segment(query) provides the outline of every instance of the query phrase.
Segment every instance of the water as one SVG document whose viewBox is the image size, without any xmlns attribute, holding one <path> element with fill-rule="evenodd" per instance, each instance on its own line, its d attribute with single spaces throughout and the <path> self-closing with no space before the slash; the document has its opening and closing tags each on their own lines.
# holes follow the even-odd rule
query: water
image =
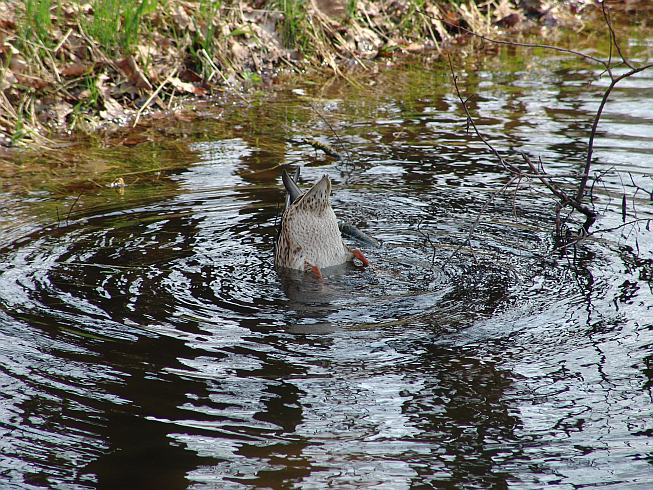
<svg viewBox="0 0 653 490">
<path fill-rule="evenodd" d="M 357 89 L 339 81 L 284 87 L 247 105 L 240 100 L 199 107 L 196 119 L 180 118 L 149 126 L 143 134 L 154 141 L 131 147 L 116 145 L 80 149 L 75 169 L 59 171 L 47 187 L 39 181 L 6 180 L 0 237 L 0 487 L 5 488 L 423 488 L 573 488 L 598 485 L 617 488 L 653 487 L 653 238 L 643 222 L 597 235 L 573 250 L 556 250 L 551 195 L 535 182 L 498 194 L 508 179 L 476 136 L 465 132 L 465 121 L 444 63 L 411 61 L 363 80 Z M 551 175 L 568 175 L 581 169 L 589 127 L 604 82 L 586 83 L 600 72 L 564 57 L 528 56 L 500 51 L 499 56 L 471 58 L 458 66 L 462 90 L 479 95 L 469 104 L 483 133 L 500 149 L 540 155 Z M 304 184 L 326 173 L 333 179 L 335 213 L 383 241 L 383 248 L 364 250 L 373 266 L 364 270 L 349 267 L 329 273 L 324 281 L 277 276 L 272 263 L 276 219 L 283 196 L 278 163 L 302 164 Z M 617 89 L 598 134 L 595 171 L 608 171 L 593 192 L 601 217 L 595 229 L 621 226 L 622 181 L 651 190 L 653 74 L 644 72 Z M 351 155 L 339 163 L 288 137 L 316 136 Z M 653 217 L 647 194 L 628 191 L 628 220 Z M 127 184 L 123 194 L 107 185 L 121 175 Z M 644 57 L 651 41 L 632 40 Z"/>
</svg>

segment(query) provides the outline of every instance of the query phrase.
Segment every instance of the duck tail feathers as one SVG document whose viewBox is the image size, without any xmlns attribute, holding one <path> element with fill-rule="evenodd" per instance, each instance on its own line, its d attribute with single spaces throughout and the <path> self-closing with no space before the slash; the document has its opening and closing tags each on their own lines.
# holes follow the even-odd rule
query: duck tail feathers
<svg viewBox="0 0 653 490">
<path fill-rule="evenodd" d="M 282 175 L 282 180 L 287 192 L 286 207 L 295 202 L 298 197 L 302 195 L 302 191 L 298 186 L 296 182 L 298 181 L 300 170 L 299 166 L 297 167 L 292 178 L 284 168 Z"/>
</svg>

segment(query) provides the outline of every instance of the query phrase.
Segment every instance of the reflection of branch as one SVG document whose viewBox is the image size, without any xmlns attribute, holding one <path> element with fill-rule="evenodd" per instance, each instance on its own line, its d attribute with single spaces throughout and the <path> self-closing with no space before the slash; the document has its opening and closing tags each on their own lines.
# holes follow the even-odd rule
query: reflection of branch
<svg viewBox="0 0 653 490">
<path fill-rule="evenodd" d="M 460 26 L 456 26 L 444 18 L 433 17 L 450 26 L 455 27 L 471 35 L 493 44 L 546 49 L 564 53 L 572 54 L 601 65 L 610 77 L 610 83 L 603 94 L 600 104 L 594 117 L 589 138 L 585 163 L 575 196 L 572 197 L 555 185 L 542 168 L 537 168 L 524 153 L 522 156 L 530 168 L 534 177 L 538 178 L 559 200 L 556 206 L 556 230 L 560 232 L 560 213 L 564 207 L 569 206 L 573 209 L 585 215 L 586 219 L 583 225 L 583 233 L 587 234 L 589 229 L 596 220 L 597 212 L 581 203 L 586 193 L 591 168 L 593 152 L 598 125 L 607 102 L 615 86 L 624 79 L 653 67 L 653 62 L 637 67 L 630 63 L 622 50 L 613 27 L 608 7 L 605 1 L 601 3 L 602 13 L 609 31 L 610 39 L 610 49 L 608 61 L 575 50 L 551 45 L 500 40 L 491 38 Z M 497 158 L 501 164 L 505 168 L 514 176 L 524 177 L 532 175 L 523 173 L 516 166 L 506 162 L 497 151 L 478 130 L 468 110 L 465 99 L 461 96 L 450 56 L 449 63 L 453 79 L 454 87 L 467 116 L 467 124 L 472 126 L 478 136 Z M 612 60 L 613 47 L 615 48 L 623 64 L 630 69 L 618 76 L 612 72 L 613 67 Z M 631 175 L 631 180 L 638 190 L 644 190 L 635 185 Z M 653 200 L 653 192 L 649 193 Z M 590 194 L 596 179 L 590 190 Z"/>
<path fill-rule="evenodd" d="M 346 153 L 348 162 L 353 166 L 355 166 L 350 153 L 348 149 L 344 144 L 339 134 L 338 133 L 327 119 L 317 108 L 313 103 L 309 103 L 309 105 L 313 111 L 317 114 L 328 127 L 335 137 L 339 145 L 342 149 Z"/>
<path fill-rule="evenodd" d="M 429 234 L 421 230 L 422 220 L 420 219 L 417 224 L 417 232 L 426 240 L 427 240 L 433 252 L 431 260 L 431 271 L 434 266 L 436 255 L 436 248 Z"/>
<path fill-rule="evenodd" d="M 83 194 L 84 193 L 80 193 L 74 201 L 70 207 L 66 216 L 65 220 L 67 225 L 69 221 L 69 219 L 73 210 L 79 201 Z M 58 214 L 58 210 L 57 208 L 57 212 Z"/>
<path fill-rule="evenodd" d="M 635 198 L 637 194 L 637 192 L 641 191 L 649 195 L 650 200 L 653 201 L 653 189 L 650 191 L 646 189 L 641 187 L 635 183 L 634 179 L 631 172 L 628 172 L 629 177 L 631 181 L 633 187 L 636 189 L 633 198 Z"/>
<path fill-rule="evenodd" d="M 510 179 L 502 188 L 491 195 L 486 201 L 482 207 L 479 211 L 473 223 L 468 232 L 467 237 L 452 253 L 446 263 L 450 263 L 451 261 L 461 249 L 466 242 L 471 246 L 471 241 L 473 234 L 480 222 L 481 218 L 489 206 L 499 194 L 503 193 L 506 189 L 512 185 L 514 181 L 519 178 L 516 176 Z M 445 265 L 443 264 L 443 270 Z M 473 248 L 472 253 L 473 255 Z"/>
<path fill-rule="evenodd" d="M 555 248 L 553 251 L 559 251 L 564 250 L 579 243 L 580 242 L 591 236 L 594 236 L 603 233 L 612 232 L 632 225 L 633 226 L 645 222 L 647 223 L 647 227 L 653 222 L 653 218 L 638 218 L 632 220 L 613 227 L 598 229 L 586 234 L 581 234 L 579 237 L 572 241 L 567 242 L 560 246 Z"/>
<path fill-rule="evenodd" d="M 569 206 L 585 215 L 587 219 L 583 225 L 583 229 L 585 233 L 589 231 L 589 229 L 596 219 L 596 212 L 570 196 L 553 183 L 550 177 L 545 173 L 542 164 L 541 168 L 537 168 L 526 154 L 522 153 L 522 157 L 529 167 L 532 173 L 527 174 L 523 172 L 516 166 L 504 160 L 498 151 L 479 131 L 473 118 L 470 113 L 465 100 L 460 91 L 451 59 L 449 56 L 449 64 L 456 93 L 461 103 L 467 118 L 467 124 L 471 125 L 479 139 L 489 148 L 496 157 L 502 166 L 508 170 L 512 176 L 508 184 L 509 185 L 517 179 L 521 179 L 527 177 L 536 177 L 560 200 L 556 207 L 556 230 L 560 235 L 560 212 L 564 207 Z M 480 219 L 480 215 L 484 211 L 482 210 L 477 219 Z M 475 229 L 475 224 L 471 231 Z"/>
<path fill-rule="evenodd" d="M 538 179 L 560 200 L 560 203 L 563 207 L 568 205 L 586 216 L 586 220 L 583 226 L 585 232 L 588 232 L 591 225 L 595 222 L 597 215 L 595 211 L 584 205 L 579 201 L 570 197 L 563 191 L 556 186 L 547 175 L 539 171 L 526 154 L 522 153 L 522 156 L 534 174 L 537 174 Z"/>
<path fill-rule="evenodd" d="M 468 109 L 466 101 L 462 96 L 457 81 L 457 77 L 454 70 L 451 58 L 448 54 L 448 59 L 454 85 L 458 97 L 466 114 L 467 120 L 467 124 L 471 125 L 479 139 L 489 148 L 496 157 L 502 166 L 514 174 L 520 175 L 521 171 L 515 166 L 505 161 L 494 147 L 479 131 Z"/>
<path fill-rule="evenodd" d="M 572 49 L 551 45 L 536 43 L 509 41 L 491 38 L 455 24 L 445 18 L 437 16 L 429 16 L 433 19 L 439 20 L 449 26 L 465 32 L 473 36 L 494 44 L 532 48 L 546 49 L 578 56 L 602 65 L 607 69 L 608 65 L 605 61 L 590 55 Z"/>
</svg>

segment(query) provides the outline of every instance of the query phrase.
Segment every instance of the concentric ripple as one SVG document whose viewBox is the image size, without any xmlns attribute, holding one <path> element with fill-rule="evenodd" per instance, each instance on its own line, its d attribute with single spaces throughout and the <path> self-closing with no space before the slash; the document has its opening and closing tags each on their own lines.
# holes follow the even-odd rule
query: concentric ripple
<svg viewBox="0 0 653 490">
<path fill-rule="evenodd" d="M 463 132 L 460 109 L 453 94 L 432 92 L 446 76 L 417 66 L 385 74 L 389 94 L 357 103 L 345 94 L 322 94 L 321 105 L 355 155 L 340 162 L 325 161 L 280 135 L 273 142 L 253 136 L 258 127 L 238 111 L 249 111 L 253 122 L 275 117 L 299 131 L 326 131 L 323 119 L 315 114 L 289 116 L 304 106 L 288 93 L 276 94 L 265 108 L 237 108 L 218 136 L 189 146 L 194 163 L 160 175 L 163 183 L 130 183 L 123 196 L 108 188 L 82 199 L 65 218 L 24 218 L 41 203 L 7 202 L 21 219 L 2 221 L 0 260 L 0 487 L 107 488 L 412 488 L 566 487 L 598 484 L 645 486 L 651 482 L 653 315 L 651 237 L 644 227 L 622 229 L 618 178 L 609 173 L 594 198 L 605 210 L 598 225 L 615 230 L 568 252 L 555 251 L 551 198 L 532 185 L 514 194 L 498 193 L 506 178 L 478 141 Z M 541 148 L 553 174 L 568 175 L 580 161 L 578 139 L 593 95 L 557 83 L 556 60 L 539 68 L 546 73 L 482 71 L 478 107 L 485 134 L 528 152 Z M 276 274 L 272 262 L 279 203 L 283 200 L 277 163 L 301 163 L 304 182 L 313 182 L 326 172 L 333 181 L 336 214 L 382 240 L 382 248 L 364 250 L 372 265 L 365 269 L 349 266 L 326 271 L 323 281 L 306 275 Z M 606 162 L 623 157 L 622 146 L 637 154 L 630 169 L 636 182 L 646 186 L 645 155 L 653 114 L 639 111 L 635 117 L 610 116 L 631 143 L 602 150 Z M 622 94 L 631 106 L 641 106 L 639 91 L 652 83 L 644 77 Z M 643 200 L 637 202 L 639 219 L 653 215 Z M 415 93 L 395 95 L 411 81 Z M 515 107 L 532 107 L 530 121 Z"/>
</svg>

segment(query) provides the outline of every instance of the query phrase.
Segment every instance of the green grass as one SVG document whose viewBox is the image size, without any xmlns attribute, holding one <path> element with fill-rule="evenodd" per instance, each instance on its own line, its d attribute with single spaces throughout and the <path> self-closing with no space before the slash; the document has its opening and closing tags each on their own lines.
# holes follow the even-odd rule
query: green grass
<svg viewBox="0 0 653 490">
<path fill-rule="evenodd" d="M 399 27 L 404 34 L 411 35 L 415 35 L 424 31 L 424 20 L 419 14 L 424 12 L 425 0 L 410 0 L 406 3 L 408 4 L 407 12 L 403 17 Z"/>
<path fill-rule="evenodd" d="M 49 42 L 50 30 L 52 24 L 51 17 L 52 0 L 25 0 L 25 11 L 24 18 L 19 30 L 21 36 L 25 39 L 37 39 L 46 44 Z"/>
<path fill-rule="evenodd" d="M 145 21 L 147 15 L 154 12 L 160 0 L 93 0 L 90 4 L 92 12 L 89 16 L 81 16 L 80 23 L 86 33 L 102 47 L 108 49 L 119 49 L 129 53 L 137 45 L 142 28 L 148 27 Z M 79 7 L 85 3 L 81 0 L 74 1 L 69 0 L 25 0 L 23 14 L 19 20 L 19 30 L 20 36 L 24 43 L 39 42 L 45 46 L 50 47 L 55 46 L 58 40 L 52 38 L 53 24 L 64 24 L 60 20 L 62 16 L 62 6 L 77 3 Z M 212 3 L 207 0 L 200 3 Z"/>
<path fill-rule="evenodd" d="M 278 0 L 276 3 L 278 9 L 283 12 L 283 18 L 281 28 L 281 35 L 283 43 L 286 48 L 296 48 L 303 49 L 308 41 L 303 33 L 303 24 L 305 20 L 305 11 L 304 0 Z"/>
<path fill-rule="evenodd" d="M 222 5 L 222 1 L 208 0 L 200 0 L 196 14 L 192 18 L 194 29 L 192 36 L 192 41 L 189 47 L 190 56 L 194 64 L 194 69 L 201 73 L 204 78 L 207 80 L 212 72 L 212 68 L 207 61 L 201 54 L 202 50 L 210 59 L 215 59 L 215 38 L 216 34 L 215 19 L 219 14 Z M 178 32 L 175 28 L 172 33 L 178 43 L 188 33 Z"/>
<path fill-rule="evenodd" d="M 198 26 L 197 32 L 201 32 L 201 36 L 196 40 L 209 55 L 213 54 L 214 45 L 215 27 L 213 21 L 221 6 L 221 2 L 218 2 L 210 0 L 200 0 L 199 11 L 199 18 L 200 22 L 203 26 L 203 31 L 201 28 L 202 26 Z"/>
<path fill-rule="evenodd" d="M 355 18 L 357 9 L 357 0 L 347 0 L 346 10 L 347 14 L 347 17 L 351 19 Z"/>
<path fill-rule="evenodd" d="M 137 44 L 141 26 L 144 22 L 144 17 L 156 9 L 158 0 L 95 0 L 92 4 L 93 14 L 91 19 L 86 19 L 84 23 L 87 33 L 104 48 L 119 48 L 127 52 L 132 51 Z"/>
</svg>

